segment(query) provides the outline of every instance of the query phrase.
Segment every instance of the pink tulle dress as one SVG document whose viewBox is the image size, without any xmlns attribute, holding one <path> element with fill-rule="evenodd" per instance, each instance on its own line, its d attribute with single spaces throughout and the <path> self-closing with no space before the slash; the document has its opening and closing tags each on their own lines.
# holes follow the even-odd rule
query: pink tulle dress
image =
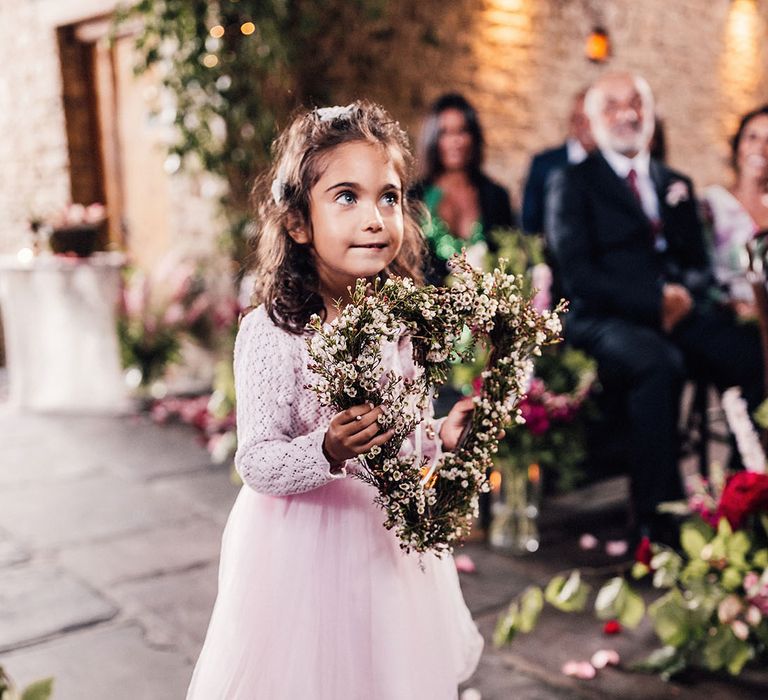
<svg viewBox="0 0 768 700">
<path fill-rule="evenodd" d="M 304 387 L 314 381 L 303 336 L 292 335 L 275 326 L 261 306 L 243 319 L 235 347 L 238 436 L 237 468 L 244 482 L 223 533 L 218 594 L 205 640 L 186 698 L 197 700 L 455 700 L 459 683 L 473 674 L 484 644 L 462 597 L 452 556 L 404 554 L 392 532 L 383 528 L 384 512 L 373 503 L 374 489 L 351 475 L 355 463 L 348 462 L 345 474 L 332 474 L 320 448 L 332 411 L 320 406 L 315 394 Z M 409 352 L 391 343 L 383 358 L 408 374 Z M 439 450 L 439 444 L 425 443 L 424 451 Z"/>
</svg>

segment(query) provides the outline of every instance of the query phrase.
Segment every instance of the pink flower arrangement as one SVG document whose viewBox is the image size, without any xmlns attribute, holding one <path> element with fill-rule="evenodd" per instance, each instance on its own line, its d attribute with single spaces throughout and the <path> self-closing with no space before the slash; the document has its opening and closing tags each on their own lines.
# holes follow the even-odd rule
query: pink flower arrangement
<svg viewBox="0 0 768 700">
<path fill-rule="evenodd" d="M 214 399 L 212 393 L 190 398 L 172 397 L 155 401 L 150 411 L 151 418 L 160 425 L 175 421 L 179 421 L 196 428 L 199 442 L 208 450 L 216 462 L 224 462 L 232 453 L 236 444 L 236 415 L 234 407 L 220 415 L 213 407 Z"/>
</svg>

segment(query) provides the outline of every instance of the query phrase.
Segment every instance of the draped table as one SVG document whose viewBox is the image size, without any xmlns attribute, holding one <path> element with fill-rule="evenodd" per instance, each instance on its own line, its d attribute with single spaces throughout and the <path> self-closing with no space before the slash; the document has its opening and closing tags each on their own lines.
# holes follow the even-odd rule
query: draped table
<svg viewBox="0 0 768 700">
<path fill-rule="evenodd" d="M 48 411 L 122 413 L 130 408 L 121 366 L 116 328 L 116 311 L 121 289 L 121 270 L 126 258 L 120 253 L 98 253 L 83 259 L 41 254 L 27 262 L 13 256 L 0 256 L 0 304 L 5 341 L 10 403 L 25 410 Z"/>
</svg>

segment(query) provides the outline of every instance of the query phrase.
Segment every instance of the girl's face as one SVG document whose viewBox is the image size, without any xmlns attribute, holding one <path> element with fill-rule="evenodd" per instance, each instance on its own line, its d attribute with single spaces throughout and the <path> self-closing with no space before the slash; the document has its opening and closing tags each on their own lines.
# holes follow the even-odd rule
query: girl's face
<svg viewBox="0 0 768 700">
<path fill-rule="evenodd" d="M 768 175 L 768 115 L 757 115 L 748 122 L 743 130 L 739 141 L 737 153 L 737 168 L 740 176 L 758 179 L 766 179 Z"/>
<path fill-rule="evenodd" d="M 472 136 L 468 129 L 464 115 L 458 109 L 448 108 L 439 114 L 438 158 L 443 168 L 448 171 L 463 170 L 468 166 L 470 160 L 472 148 Z"/>
<path fill-rule="evenodd" d="M 290 233 L 298 243 L 311 243 L 322 292 L 330 298 L 347 298 L 346 286 L 354 286 L 356 278 L 369 278 L 378 274 L 394 260 L 401 248 L 404 232 L 402 182 L 388 151 L 382 146 L 365 142 L 351 142 L 336 147 L 326 156 L 325 169 L 318 181 L 310 191 L 310 213 L 311 231 L 301 227 Z"/>
</svg>

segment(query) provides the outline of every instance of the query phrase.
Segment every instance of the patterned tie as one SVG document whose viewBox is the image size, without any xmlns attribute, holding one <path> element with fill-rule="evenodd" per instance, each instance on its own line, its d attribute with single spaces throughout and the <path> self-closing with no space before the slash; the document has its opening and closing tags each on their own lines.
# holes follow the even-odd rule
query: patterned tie
<svg viewBox="0 0 768 700">
<path fill-rule="evenodd" d="M 636 170 L 633 168 L 629 170 L 626 180 L 629 186 L 635 197 L 642 208 L 642 199 L 638 185 L 638 176 Z"/>
<path fill-rule="evenodd" d="M 661 235 L 663 226 L 659 219 L 650 219 L 651 225 L 651 241 L 655 249 L 659 252 L 663 252 L 666 248 L 666 241 Z M 636 170 L 633 168 L 628 171 L 626 180 L 640 207 L 644 211 L 643 203 L 638 184 L 638 176 Z"/>
</svg>

